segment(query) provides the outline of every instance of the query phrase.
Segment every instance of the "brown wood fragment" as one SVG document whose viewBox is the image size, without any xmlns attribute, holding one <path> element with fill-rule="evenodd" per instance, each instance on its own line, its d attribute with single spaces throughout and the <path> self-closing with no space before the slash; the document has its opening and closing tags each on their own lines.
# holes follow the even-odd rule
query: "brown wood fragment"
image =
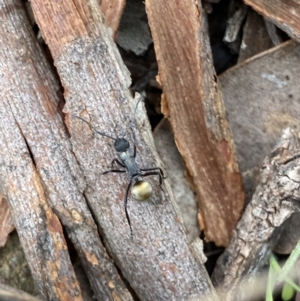
<svg viewBox="0 0 300 301">
<path fill-rule="evenodd" d="M 240 52 L 239 53 L 239 58 L 238 63 L 242 62 L 249 58 L 274 46 L 268 34 L 263 17 L 253 10 L 249 8 L 248 12 L 246 24 L 244 26 L 243 31 L 243 35 Z"/>
<path fill-rule="evenodd" d="M 0 248 L 4 246 L 7 240 L 8 235 L 13 231 L 15 227 L 14 224 L 11 213 L 10 209 L 6 200 L 4 196 L 2 196 L 4 195 L 0 196 Z"/>
<path fill-rule="evenodd" d="M 112 261 L 107 254 L 99 237 L 98 231 L 84 197 L 85 182 L 79 165 L 72 151 L 70 142 L 59 112 L 58 84 L 33 35 L 20 1 L 3 1 L 2 7 L 0 34 L 1 43 L 0 52 L 0 68 L 2 76 L 0 82 L 1 105 L 0 109 L 1 119 L 0 123 L 1 167 L 1 179 L 6 197 L 10 203 L 18 232 L 39 292 L 44 299 L 61 300 L 82 300 L 81 293 L 70 260 L 60 223 L 62 222 L 80 258 L 96 297 L 101 300 L 132 300 L 130 295 L 119 275 Z M 57 215 L 50 210 L 49 203 Z M 74 19 L 67 14 L 66 18 Z"/>
<path fill-rule="evenodd" d="M 186 235 L 166 190 L 169 187 L 164 185 L 164 194 L 160 189 L 156 178 L 149 178 L 155 193 L 149 202 L 138 202 L 129 197 L 128 208 L 134 235 L 131 236 L 124 210 L 124 197 L 129 178 L 125 175 L 115 174 L 102 175 L 103 171 L 110 168 L 111 160 L 117 155 L 112 146 L 113 141 L 99 135 L 95 135 L 89 126 L 74 116 L 85 118 L 93 127 L 114 137 L 124 135 L 131 143 L 135 142 L 137 146 L 137 162 L 142 167 L 153 167 L 158 164 L 158 159 L 154 150 L 150 127 L 144 111 L 140 106 L 134 120 L 133 113 L 137 99 L 133 100 L 129 91 L 130 81 L 128 72 L 121 60 L 117 48 L 108 32 L 96 1 L 63 1 L 63 5 L 57 8 L 57 1 L 31 1 L 35 17 L 54 58 L 54 62 L 64 88 L 66 103 L 65 110 L 74 153 L 84 173 L 87 184 L 84 193 L 98 225 L 107 249 L 131 287 L 141 300 L 186 300 L 206 295 L 211 300 L 216 297 L 210 295 L 212 288 L 203 265 L 203 257 L 199 241 L 190 246 Z M 77 30 L 77 35 L 72 36 L 74 24 L 85 24 L 85 32 Z"/>
<path fill-rule="evenodd" d="M 42 186 L 41 180 L 37 174 L 31 160 L 29 152 L 22 134 L 19 130 L 8 103 L 12 97 L 2 98 L 0 109 L 1 122 L 0 127 L 1 136 L 0 140 L 1 148 L 1 181 L 3 184 L 3 189 L 12 209 L 12 213 L 15 218 L 15 223 L 25 253 L 34 278 L 37 289 L 43 299 L 60 300 L 82 300 L 80 297 L 80 290 L 72 268 L 66 244 L 63 236 L 63 232 L 58 219 L 52 212 L 46 200 Z M 3 89 L 3 77 L 0 84 Z M 46 276 L 47 282 L 43 281 Z"/>
<path fill-rule="evenodd" d="M 29 29 L 30 28 L 21 4 L 17 1 L 3 1 L 1 5 L 0 48 L 1 70 L 0 91 L 1 95 L 0 112 L 0 132 L 1 184 L 5 195 L 10 205 L 18 233 L 40 296 L 44 299 L 59 300 L 82 300 L 80 296 L 80 289 L 75 277 L 70 260 L 62 229 L 58 220 L 47 203 L 41 180 L 32 162 L 27 142 L 16 119 L 25 119 L 26 100 L 31 101 L 25 91 L 24 78 L 31 83 L 33 73 L 26 69 L 27 56 L 31 54 L 25 44 L 31 36 Z M 17 103 L 23 108 L 22 113 L 17 117 L 13 109 Z M 40 57 L 34 45 L 33 50 L 35 59 Z M 35 126 L 31 119 L 26 121 Z"/>
<path fill-rule="evenodd" d="M 288 34 L 292 38 L 300 41 L 300 24 L 299 19 L 300 11 L 299 0 L 292 0 L 288 1 L 284 0 L 279 0 L 275 1 L 271 0 L 244 0 L 245 3 L 249 5 L 260 14 L 262 15 L 271 21 L 277 26 Z"/>
<path fill-rule="evenodd" d="M 279 143 L 271 154 L 270 158 L 266 158 L 261 169 L 261 180 L 235 231 L 230 244 L 218 260 L 213 276 L 214 284 L 227 294 L 228 300 L 245 300 L 249 298 L 249 291 L 245 291 L 241 285 L 247 276 L 247 282 L 252 281 L 260 267 L 265 264 L 272 249 L 279 237 L 281 228 L 285 221 L 294 213 L 300 211 L 300 158 L 300 144 L 299 135 L 288 128 L 284 131 Z"/>
<path fill-rule="evenodd" d="M 105 21 L 108 27 L 110 27 L 113 31 L 113 32 L 114 37 L 116 33 L 120 22 L 125 5 L 126 1 L 124 0 L 98 0 L 103 14 L 105 18 Z"/>
<path fill-rule="evenodd" d="M 231 237 L 231 233 L 239 218 L 243 206 L 244 196 L 241 183 L 241 179 L 235 159 L 234 149 L 223 106 L 222 98 L 219 92 L 212 64 L 204 16 L 200 7 L 185 1 L 167 1 L 169 2 L 146 0 L 146 7 L 158 62 L 160 79 L 168 109 L 168 113 L 174 133 L 177 146 L 193 179 L 205 227 L 206 238 L 214 241 L 218 245 L 226 245 Z"/>
</svg>

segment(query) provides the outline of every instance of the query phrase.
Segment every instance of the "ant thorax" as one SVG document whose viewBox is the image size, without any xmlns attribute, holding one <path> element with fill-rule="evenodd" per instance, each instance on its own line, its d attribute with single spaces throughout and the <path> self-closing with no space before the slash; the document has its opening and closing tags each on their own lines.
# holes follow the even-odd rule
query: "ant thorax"
<svg viewBox="0 0 300 301">
<path fill-rule="evenodd" d="M 119 153 L 119 155 L 121 159 L 124 164 L 127 171 L 130 176 L 130 177 L 140 175 L 140 169 L 137 164 L 135 160 L 133 150 L 129 148 L 127 151 Z"/>
</svg>

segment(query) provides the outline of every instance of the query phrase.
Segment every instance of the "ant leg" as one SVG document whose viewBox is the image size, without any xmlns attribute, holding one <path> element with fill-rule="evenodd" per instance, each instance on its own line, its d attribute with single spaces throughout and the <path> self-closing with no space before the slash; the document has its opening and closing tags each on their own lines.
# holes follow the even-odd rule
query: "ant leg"
<svg viewBox="0 0 300 301">
<path fill-rule="evenodd" d="M 159 177 L 159 184 L 161 189 L 162 189 L 161 184 L 162 186 L 162 180 L 164 179 L 161 173 L 162 172 L 156 171 L 152 171 L 154 172 L 149 172 L 142 174 L 142 177 L 150 176 L 151 175 L 158 175 Z M 152 169 L 147 169 L 150 170 Z"/>
<path fill-rule="evenodd" d="M 109 170 L 102 173 L 104 175 L 110 173 L 124 173 L 127 171 L 125 170 L 117 170 L 111 169 L 113 170 Z"/>
<path fill-rule="evenodd" d="M 152 168 L 140 169 L 142 171 L 154 171 L 156 170 L 159 174 L 160 172 L 160 176 L 161 175 L 163 179 L 164 179 L 168 178 L 164 176 L 164 173 L 162 169 L 158 167 L 154 167 L 156 168 Z"/>
<path fill-rule="evenodd" d="M 133 148 L 134 146 L 133 151 L 133 157 L 136 158 L 136 146 L 134 143 Z"/>
<path fill-rule="evenodd" d="M 117 158 L 116 158 L 112 160 L 111 165 L 112 167 L 114 163 L 116 163 L 120 166 L 124 168 L 126 168 L 124 164 L 120 162 Z"/>
<path fill-rule="evenodd" d="M 160 171 L 154 171 L 145 173 L 140 176 L 145 177 L 152 175 L 158 175 L 159 177 L 159 186 L 165 197 L 166 197 L 166 195 L 164 189 L 163 190 L 162 186 L 163 179 L 165 179 L 165 177 L 163 177 L 163 174 L 161 169 L 159 168 L 155 169 Z M 152 170 L 150 169 L 149 169 L 147 170 Z"/>
<path fill-rule="evenodd" d="M 132 184 L 133 178 L 131 178 L 127 188 L 126 191 L 124 203 L 125 212 L 127 221 L 129 225 L 131 234 L 131 238 L 133 235 L 130 219 L 129 216 L 127 209 L 127 205 L 129 190 Z"/>
</svg>

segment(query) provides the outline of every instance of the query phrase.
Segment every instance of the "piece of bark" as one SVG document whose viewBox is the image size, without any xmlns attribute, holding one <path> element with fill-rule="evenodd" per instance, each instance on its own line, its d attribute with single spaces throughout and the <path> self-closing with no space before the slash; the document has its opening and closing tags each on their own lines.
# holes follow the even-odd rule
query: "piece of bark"
<svg viewBox="0 0 300 301">
<path fill-rule="evenodd" d="M 278 31 L 279 31 L 277 27 L 271 22 L 266 18 L 264 18 L 265 25 L 268 33 L 274 45 L 276 45 L 276 46 L 282 43 L 283 41 L 282 37 L 280 36 Z"/>
<path fill-rule="evenodd" d="M 152 42 L 151 36 L 148 23 L 144 3 L 140 0 L 128 0 L 125 7 L 119 27 L 116 40 L 117 44 L 125 50 L 133 52 L 136 56 L 143 55 L 147 51 L 149 46 Z"/>
<path fill-rule="evenodd" d="M 206 296 L 211 300 L 215 299 L 210 281 L 204 268 L 200 242 L 189 243 L 178 216 L 173 206 L 173 200 L 169 198 L 167 193 L 168 185 L 163 185 L 164 193 L 160 190 L 157 179 L 148 178 L 155 192 L 149 202 L 138 202 L 129 197 L 128 210 L 133 231 L 132 237 L 126 218 L 124 208 L 124 196 L 129 180 L 126 175 L 114 174 L 102 175 L 103 171 L 108 170 L 112 159 L 116 156 L 112 140 L 95 134 L 88 125 L 74 116 L 83 117 L 96 129 L 114 137 L 124 137 L 137 145 L 137 161 L 140 167 L 154 167 L 158 161 L 154 148 L 149 124 L 143 109 L 139 107 L 134 118 L 133 114 L 137 99 L 133 100 L 129 91 L 130 81 L 128 71 L 123 64 L 118 51 L 104 23 L 97 1 L 63 1 L 58 4 L 55 0 L 43 2 L 32 0 L 33 11 L 44 38 L 50 49 L 65 92 L 66 105 L 64 110 L 67 114 L 67 123 L 70 130 L 74 153 L 84 172 L 87 186 L 84 192 L 109 253 L 134 291 L 141 300 L 187 300 L 193 298 Z"/>
<path fill-rule="evenodd" d="M 31 54 L 35 57 L 30 60 L 41 60 L 41 65 L 45 60 L 35 51 L 37 46 L 27 47 L 30 37 L 28 20 L 19 1 L 1 1 L 0 52 L 0 67 L 1 71 L 0 90 L 1 97 L 0 108 L 0 164 L 1 186 L 10 206 L 16 227 L 33 276 L 35 280 L 36 287 L 41 297 L 45 300 L 82 300 L 80 296 L 80 290 L 73 271 L 63 233 L 59 220 L 53 213 L 47 203 L 41 180 L 33 164 L 27 142 L 17 120 L 23 119 L 22 115 L 16 116 L 13 109 L 17 103 L 23 108 L 32 101 L 26 93 L 25 85 L 23 81 L 26 77 L 27 88 L 32 89 L 32 75 L 40 73 L 37 67 L 32 73 L 26 68 L 30 63 L 29 58 Z M 30 118 L 27 123 L 35 127 Z"/>
<path fill-rule="evenodd" d="M 195 195 L 190 186 L 186 178 L 184 162 L 177 148 L 174 140 L 174 136 L 170 128 L 169 122 L 164 118 L 155 129 L 154 134 L 155 145 L 158 153 L 168 173 L 168 178 L 170 182 L 178 208 L 183 219 L 186 230 L 191 241 L 200 236 L 200 230 L 197 218 L 198 209 Z"/>
<path fill-rule="evenodd" d="M 82 296 L 84 301 L 95 301 L 94 294 L 90 285 L 89 280 L 87 277 L 82 265 L 80 262 L 76 262 L 74 265 L 74 270 L 77 278 L 80 284 L 80 287 L 82 292 Z M 121 300 L 117 298 L 116 298 L 116 300 Z"/>
<path fill-rule="evenodd" d="M 278 239 L 282 225 L 293 213 L 300 211 L 300 147 L 299 134 L 287 128 L 283 133 L 280 141 L 271 155 L 270 158 L 266 158 L 261 169 L 261 181 L 234 232 L 231 242 L 219 259 L 213 274 L 213 280 L 214 284 L 227 294 L 228 300 L 244 300 L 248 298 L 247 294 L 241 285 L 245 281 L 249 282 L 253 280 L 259 268 L 267 262 L 270 252 Z"/>
<path fill-rule="evenodd" d="M 300 24 L 299 20 L 300 10 L 299 2 L 296 0 L 292 0 L 288 1 L 284 0 L 279 0 L 275 1 L 271 0 L 244 0 L 245 3 L 250 6 L 260 14 L 268 19 L 277 26 L 288 34 L 292 38 L 300 41 Z"/>
<path fill-rule="evenodd" d="M 221 91 L 222 91 L 229 121 L 234 137 L 240 169 L 243 175 L 244 185 L 247 192 L 247 201 L 250 200 L 256 185 L 259 168 L 265 156 L 269 154 L 276 143 L 276 139 L 284 128 L 288 126 L 300 130 L 299 122 L 300 106 L 297 95 L 300 95 L 300 89 L 298 75 L 300 72 L 300 67 L 299 44 L 293 41 L 289 41 L 275 48 L 275 47 L 235 67 L 228 70 L 219 77 Z M 294 240 L 286 244 L 286 241 L 279 242 L 280 246 L 277 250 L 289 254 L 299 239 L 299 231 L 294 227 L 286 226 L 288 232 L 281 238 L 294 237 Z M 296 219 L 300 219 L 297 213 L 297 217 L 292 217 L 291 224 Z M 294 231 L 294 235 L 289 231 Z M 286 247 L 284 251 L 283 246 Z"/>
<path fill-rule="evenodd" d="M 243 36 L 240 50 L 239 55 L 238 63 L 240 63 L 251 57 L 260 53 L 274 46 L 268 34 L 263 17 L 253 10 L 249 8 L 248 12 L 246 24 L 244 25 L 243 32 Z"/>
<path fill-rule="evenodd" d="M 0 195 L 0 248 L 4 246 L 7 240 L 8 235 L 12 232 L 15 228 L 10 209 L 6 200 L 4 196 L 2 195 Z"/>
<path fill-rule="evenodd" d="M 0 67 L 2 76 L 0 81 L 1 107 L 0 137 L 1 149 L 2 170 L 1 179 L 5 194 L 12 209 L 17 229 L 39 293 L 44 299 L 49 298 L 53 300 L 81 300 L 80 290 L 71 263 L 59 219 L 63 224 L 82 262 L 96 297 L 102 300 L 132 300 L 130 295 L 111 260 L 104 249 L 95 224 L 84 197 L 85 182 L 79 165 L 72 151 L 69 139 L 59 111 L 58 82 L 32 34 L 31 29 L 20 1 L 2 1 L 1 28 Z M 58 218 L 50 211 L 49 202 Z"/>
<path fill-rule="evenodd" d="M 33 279 L 21 245 L 20 246 L 20 241 L 16 232 L 12 232 L 14 233 L 10 234 L 6 244 L 3 248 L 0 249 L 0 283 L 8 285 L 20 290 L 25 291 L 30 294 L 36 295 L 37 291 L 35 288 Z"/>
<path fill-rule="evenodd" d="M 282 227 L 282 229 L 280 237 L 275 246 L 273 249 L 274 252 L 281 254 L 289 254 L 292 252 L 300 238 L 299 230 L 300 226 L 300 214 L 298 213 L 294 213 L 285 223 Z"/>
<path fill-rule="evenodd" d="M 119 26 L 120 21 L 122 16 L 126 1 L 124 0 L 99 0 L 99 3 L 103 14 L 105 18 L 105 21 L 108 27 L 110 27 L 113 31 L 113 36 L 115 36 Z"/>
<path fill-rule="evenodd" d="M 228 11 L 226 21 L 226 25 L 225 32 L 223 36 L 223 40 L 227 46 L 230 50 L 232 54 L 238 55 L 239 53 L 241 43 L 242 39 L 242 27 L 249 7 L 245 5 L 242 1 L 230 0 L 228 4 Z"/>
<path fill-rule="evenodd" d="M 80 290 L 73 271 L 63 233 L 61 226 L 58 219 L 52 212 L 48 204 L 47 204 L 40 177 L 37 174 L 29 153 L 24 137 L 19 129 L 10 107 L 10 103 L 15 95 L 8 92 L 13 90 L 9 88 L 11 83 L 5 82 L 5 76 L 2 76 L 0 83 L 1 97 L 0 110 L 0 117 L 1 121 L 0 126 L 0 150 L 0 166 L 1 182 L 3 186 L 3 190 L 10 205 L 18 233 L 40 296 L 45 300 L 82 300 L 80 297 Z M 1 24 L 8 24 L 3 17 L 8 15 L 3 8 L 1 16 L 2 20 Z M 3 50 L 3 27 L 0 27 L 1 45 L 0 51 Z M 17 12 L 17 10 L 13 10 L 10 5 L 11 15 Z M 16 69 L 10 67 L 11 72 Z M 8 58 L 7 63 L 11 62 Z M 3 60 L 0 65 L 3 66 Z M 3 57 L 3 52 L 0 57 Z"/>
<path fill-rule="evenodd" d="M 159 67 L 159 75 L 164 94 L 163 103 L 164 108 L 163 112 L 169 119 L 173 129 L 177 146 L 192 177 L 202 216 L 206 238 L 213 241 L 218 245 L 227 245 L 242 210 L 244 199 L 241 176 L 236 163 L 233 144 L 224 109 L 221 95 L 218 90 L 217 79 L 213 69 L 205 19 L 202 10 L 193 2 L 175 0 L 166 2 L 149 0 L 145 2 Z"/>
<path fill-rule="evenodd" d="M 39 299 L 24 292 L 16 289 L 12 287 L 2 284 L 0 284 L 0 300 L 3 301 L 41 301 L 41 299 Z"/>
<path fill-rule="evenodd" d="M 224 42 L 231 43 L 236 41 L 241 30 L 242 25 L 247 14 L 248 8 L 245 4 L 241 2 L 242 3 L 238 3 L 238 5 L 235 9 L 231 16 L 228 18 L 225 32 L 223 40 Z"/>
<path fill-rule="evenodd" d="M 271 150 L 275 144 L 276 138 L 285 126 L 297 127 L 297 119 L 300 112 L 300 108 L 295 95 L 299 94 L 298 82 L 299 64 L 299 44 L 290 40 L 284 44 L 263 53 L 231 69 L 224 73 L 219 77 L 221 90 L 223 94 L 229 121 L 234 135 L 234 139 L 237 150 L 237 155 L 241 172 L 245 172 L 261 163 L 263 159 Z"/>
</svg>

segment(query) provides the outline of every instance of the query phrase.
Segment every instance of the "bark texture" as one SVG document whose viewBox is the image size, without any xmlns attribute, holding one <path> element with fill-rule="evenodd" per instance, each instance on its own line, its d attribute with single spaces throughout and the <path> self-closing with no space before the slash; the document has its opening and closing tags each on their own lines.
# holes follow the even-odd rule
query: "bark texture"
<svg viewBox="0 0 300 301">
<path fill-rule="evenodd" d="M 80 116 L 89 122 L 91 126 L 114 137 L 124 137 L 136 144 L 138 152 L 137 161 L 142 168 L 159 166 L 154 147 L 149 124 L 144 111 L 139 107 L 134 120 L 133 113 L 137 99 L 133 100 L 128 88 L 130 84 L 129 74 L 122 62 L 111 36 L 104 23 L 97 1 L 33 1 L 32 6 L 35 17 L 54 58 L 54 62 L 64 88 L 66 121 L 71 134 L 72 149 L 84 173 L 86 184 L 84 194 L 98 226 L 107 250 L 132 288 L 141 300 L 186 300 L 199 298 L 205 295 L 214 300 L 211 285 L 203 265 L 203 256 L 199 240 L 190 245 L 172 201 L 166 191 L 169 185 L 164 185 L 164 193 L 159 188 L 158 179 L 148 177 L 155 193 L 149 202 L 138 202 L 129 198 L 128 210 L 133 230 L 133 237 L 131 237 L 124 209 L 124 196 L 129 179 L 126 175 L 118 174 L 102 175 L 103 171 L 109 169 L 110 162 L 116 155 L 111 140 L 95 134 L 88 125 L 74 116 Z M 91 262 L 97 262 L 93 251 L 89 253 Z"/>
<path fill-rule="evenodd" d="M 284 132 L 279 143 L 273 152 L 270 158 L 266 158 L 261 169 L 261 180 L 256 190 L 254 195 L 236 229 L 229 245 L 218 261 L 213 276 L 213 281 L 227 296 L 227 300 L 246 300 L 249 296 L 249 291 L 244 289 L 243 282 L 247 282 L 254 281 L 257 273 L 261 266 L 267 262 L 270 252 L 277 242 L 283 227 L 284 222 L 290 218 L 294 212 L 300 212 L 300 143 L 298 134 L 293 133 L 288 127 Z M 257 289 L 257 281 L 251 289 Z"/>
<path fill-rule="evenodd" d="M 26 293 L 6 285 L 0 284 L 0 299 L 3 301 L 41 301 L 41 299 L 39 299 Z"/>
<path fill-rule="evenodd" d="M 12 210 L 17 230 L 39 292 L 43 299 L 56 300 L 82 300 L 80 289 L 73 270 L 64 238 L 60 221 L 63 223 L 70 238 L 78 253 L 97 298 L 103 300 L 132 300 L 111 259 L 108 256 L 100 240 L 96 226 L 83 195 L 85 184 L 83 174 L 73 153 L 67 132 L 58 109 L 60 100 L 58 96 L 59 85 L 35 40 L 20 1 L 1 1 L 0 52 L 0 68 L 2 76 L 0 83 L 1 102 L 0 109 L 1 180 L 5 194 Z"/>
<path fill-rule="evenodd" d="M 9 233 L 13 231 L 15 228 L 13 221 L 12 215 L 6 199 L 5 199 L 3 195 L 1 196 L 0 197 L 0 247 L 3 247 L 5 244 L 7 240 Z"/>
<path fill-rule="evenodd" d="M 159 67 L 159 78 L 163 87 L 164 99 L 164 113 L 170 120 L 174 133 L 177 146 L 184 159 L 189 172 L 192 177 L 195 191 L 197 195 L 202 218 L 202 223 L 208 240 L 212 240 L 218 245 L 227 245 L 233 230 L 240 216 L 244 199 L 241 176 L 237 166 L 231 134 L 226 118 L 221 94 L 218 89 L 217 78 L 212 64 L 205 17 L 202 10 L 195 1 L 183 1 L 177 0 L 167 1 L 146 0 L 146 7 Z"/>
<path fill-rule="evenodd" d="M 246 22 L 243 28 L 243 34 L 242 43 L 243 47 L 240 48 L 239 55 L 238 63 L 240 63 L 251 57 L 260 53 L 274 46 L 270 37 L 269 37 L 263 17 L 253 10 L 249 8 Z"/>
<path fill-rule="evenodd" d="M 233 133 L 240 170 L 243 175 L 244 186 L 247 193 L 247 204 L 251 199 L 259 180 L 259 170 L 264 159 L 272 150 L 276 144 L 283 130 L 287 127 L 300 130 L 299 116 L 300 112 L 300 104 L 298 100 L 298 96 L 300 92 L 299 79 L 300 68 L 299 61 L 299 44 L 293 40 L 289 40 L 260 54 L 225 72 L 219 78 L 220 88 L 223 94 L 225 104 L 228 113 L 227 116 Z M 299 240 L 300 234 L 297 227 L 295 227 L 295 222 L 300 220 L 299 214 L 295 214 L 290 227 L 285 226 L 286 235 L 282 235 L 281 246 L 275 250 L 289 254 Z"/>
<path fill-rule="evenodd" d="M 71 265 L 67 248 L 58 218 L 52 212 L 47 202 L 40 177 L 37 173 L 31 158 L 29 147 L 30 137 L 28 143 L 19 124 L 20 120 L 26 120 L 26 116 L 16 113 L 17 106 L 23 108 L 31 104 L 31 97 L 25 92 L 30 89 L 34 94 L 31 78 L 32 74 L 24 62 L 29 61 L 30 55 L 35 54 L 35 59 L 40 58 L 39 53 L 27 47 L 26 43 L 30 37 L 28 27 L 23 27 L 23 22 L 28 25 L 25 14 L 19 2 L 15 1 L 1 1 L 0 6 L 1 13 L 0 40 L 0 55 L 1 59 L 0 66 L 1 74 L 0 89 L 1 93 L 0 114 L 1 118 L 0 127 L 0 153 L 0 165 L 1 183 L 12 212 L 22 245 L 32 272 L 38 291 L 44 299 L 59 300 L 82 300 L 80 296 L 80 289 Z M 37 115 L 33 115 L 26 123 L 32 125 Z M 36 74 L 45 75 L 41 70 L 34 70 Z M 14 34 L 18 30 L 18 35 Z M 23 81 L 26 76 L 27 80 Z"/>
<path fill-rule="evenodd" d="M 100 5 L 103 15 L 104 15 L 107 26 L 111 28 L 113 30 L 113 34 L 115 35 L 117 31 L 122 15 L 125 5 L 126 1 L 124 0 L 99 0 Z"/>
<path fill-rule="evenodd" d="M 200 236 L 200 230 L 197 217 L 198 209 L 195 195 L 189 184 L 185 174 L 185 167 L 184 162 L 176 146 L 172 132 L 168 120 L 163 119 L 159 125 L 155 127 L 154 135 L 154 139 L 157 151 L 168 172 L 168 179 L 170 179 L 173 193 L 180 211 L 186 230 L 191 241 Z"/>
<path fill-rule="evenodd" d="M 260 14 L 261 14 L 269 20 L 270 20 L 277 26 L 287 33 L 290 37 L 299 41 L 300 43 L 300 24 L 299 19 L 300 11 L 299 0 L 291 0 L 287 1 L 285 0 L 279 0 L 275 1 L 271 0 L 244 0 L 245 3 L 250 6 Z"/>
</svg>

